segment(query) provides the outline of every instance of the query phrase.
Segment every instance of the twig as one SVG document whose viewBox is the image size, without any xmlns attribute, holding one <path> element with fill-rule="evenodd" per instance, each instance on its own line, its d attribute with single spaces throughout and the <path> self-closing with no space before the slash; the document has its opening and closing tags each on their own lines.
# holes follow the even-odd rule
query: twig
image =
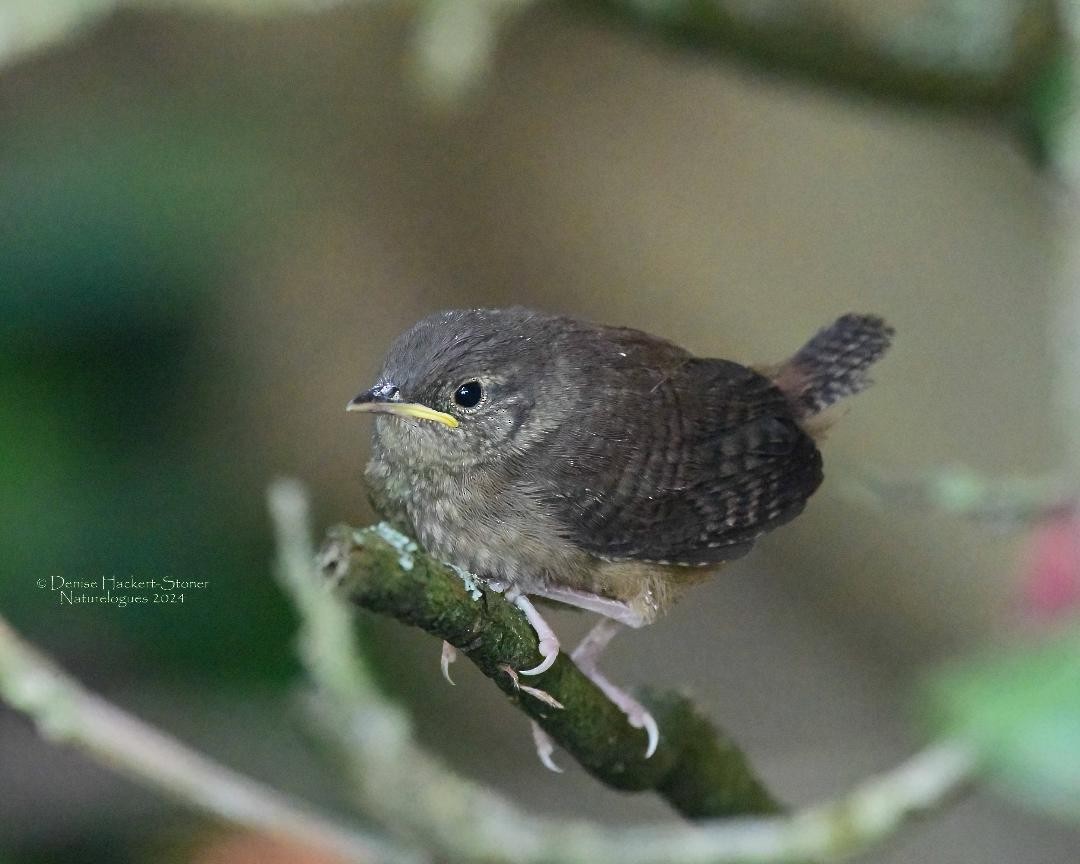
<svg viewBox="0 0 1080 864">
<path fill-rule="evenodd" d="M 943 466 L 933 470 L 904 475 L 861 469 L 849 470 L 840 488 L 851 498 L 876 504 L 893 503 L 910 508 L 931 508 L 951 516 L 987 524 L 1000 529 L 1020 528 L 1076 510 L 1078 502 L 1078 483 L 1063 471 L 1042 475 L 989 475 L 965 468 Z"/>
<path fill-rule="evenodd" d="M 607 16 L 685 46 L 726 53 L 770 71 L 890 99 L 944 106 L 958 112 L 989 112 L 1041 145 L 1035 95 L 1050 77 L 1064 47 L 1060 5 L 1046 0 L 983 0 L 982 4 L 951 0 L 920 4 L 902 14 L 864 11 L 859 4 L 848 5 L 805 0 L 766 4 L 725 0 L 701 3 L 628 0 L 565 0 L 570 8 Z M 416 59 L 423 70 L 420 79 L 440 98 L 463 94 L 489 66 L 500 24 L 527 10 L 535 0 L 414 0 L 405 6 L 418 13 Z M 119 6 L 159 7 L 162 0 L 100 0 L 96 3 L 66 4 L 58 14 L 54 4 L 25 2 L 16 12 L 0 47 L 0 65 L 65 39 Z M 168 5 L 197 6 L 254 15 L 286 11 L 308 11 L 321 7 L 310 0 L 198 0 L 174 0 Z"/>
<path fill-rule="evenodd" d="M 1006 120 L 1027 119 L 1033 85 L 1048 72 L 1064 41 L 1057 8 L 1043 0 L 985 0 L 979 4 L 945 1 L 918 5 L 900 15 L 815 0 L 792 0 L 767 5 L 719 0 L 707 3 L 666 2 L 642 3 L 635 0 L 568 0 L 568 6 L 585 11 L 599 10 L 650 35 L 663 37 L 686 46 L 725 53 L 772 71 L 885 98 L 942 106 L 964 112 L 991 111 Z"/>
<path fill-rule="evenodd" d="M 278 485 L 271 490 L 271 505 L 283 544 L 282 557 L 297 569 L 283 578 L 301 606 L 323 621 L 337 618 L 331 626 L 345 640 L 333 646 L 308 624 L 305 639 L 323 644 L 304 647 L 311 674 L 321 689 L 324 730 L 341 744 L 341 755 L 364 809 L 393 829 L 450 860 L 531 864 L 587 861 L 591 864 L 740 864 L 831 859 L 852 854 L 895 832 L 911 817 L 937 808 L 968 781 L 976 767 L 973 752 L 965 742 L 942 742 L 886 774 L 869 780 L 841 799 L 786 816 L 729 819 L 686 826 L 663 824 L 611 829 L 579 821 L 542 819 L 522 811 L 497 794 L 457 776 L 413 745 L 407 720 L 366 685 L 360 689 L 347 682 L 370 681 L 349 633 L 340 630 L 342 610 L 304 562 L 305 537 L 306 512 L 301 491 L 294 485 Z M 389 614 L 395 602 L 411 601 L 394 614 L 411 623 L 429 623 L 440 637 L 457 625 L 427 621 L 425 604 L 447 602 L 444 612 L 454 621 L 462 608 L 479 627 L 475 642 L 459 644 L 470 657 L 490 641 L 502 646 L 501 657 L 514 663 L 534 661 L 536 642 L 531 630 L 512 609 L 505 621 L 498 612 L 498 598 L 489 598 L 488 608 L 473 600 L 458 576 L 387 533 L 374 529 L 339 529 L 320 562 L 373 606 L 384 606 Z M 557 683 L 574 675 L 556 666 L 542 681 L 545 690 L 560 692 Z M 641 743 L 634 733 L 615 733 L 626 742 Z M 321 670 L 320 661 L 337 652 L 340 656 Z M 343 676 L 331 670 L 354 667 L 357 671 Z M 673 736 L 670 720 L 664 720 L 664 735 Z M 724 778 L 716 777 L 717 789 L 724 789 Z M 741 806 L 748 804 L 729 789 Z"/>
<path fill-rule="evenodd" d="M 116 771 L 222 820 L 335 852 L 354 862 L 368 862 L 417 860 L 376 839 L 337 824 L 275 790 L 219 764 L 88 691 L 18 636 L 6 621 L 0 617 L 0 697 L 12 707 L 30 716 L 45 739 L 69 744 Z"/>
<path fill-rule="evenodd" d="M 319 583 L 309 557 L 305 499 L 296 485 L 279 483 L 270 493 L 281 542 L 283 578 L 304 614 L 303 655 L 322 693 L 324 727 L 345 745 L 342 755 L 368 812 L 448 860 L 541 864 L 588 861 L 592 864 L 744 864 L 835 858 L 848 855 L 894 833 L 911 817 L 938 807 L 969 780 L 976 766 L 972 748 L 964 742 L 942 742 L 836 801 L 781 817 L 716 821 L 695 826 L 661 825 L 611 829 L 575 821 L 541 819 L 522 812 L 500 796 L 460 778 L 414 746 L 406 717 L 378 695 L 352 641 L 346 610 Z M 215 763 L 87 691 L 21 639 L 0 618 L 0 697 L 35 720 L 44 737 L 72 744 L 105 765 L 220 818 L 330 849 L 355 862 L 406 860 L 404 853 L 371 837 L 343 828 L 272 790 Z M 404 554 L 384 540 L 380 568 L 407 570 Z M 510 657 L 526 650 L 515 632 L 505 634 Z M 369 546 L 379 545 L 377 533 L 361 532 Z"/>
<path fill-rule="evenodd" d="M 351 600 L 373 611 L 389 614 L 450 642 L 492 679 L 522 711 L 535 720 L 590 773 L 609 786 L 628 791 L 654 790 L 686 816 L 698 819 L 738 815 L 776 813 L 780 808 L 753 774 L 741 752 L 712 727 L 687 698 L 671 693 L 653 692 L 642 694 L 661 727 L 661 743 L 652 758 L 645 758 L 646 733 L 629 725 L 624 714 L 562 653 L 549 671 L 529 681 L 566 707 L 558 709 L 521 691 L 505 668 L 529 668 L 539 662 L 536 635 L 519 611 L 496 592 L 484 589 L 479 600 L 472 599 L 470 589 L 452 569 L 419 552 L 406 537 L 396 538 L 387 526 L 359 531 L 346 528 L 334 529 L 321 557 L 324 569 Z"/>
</svg>

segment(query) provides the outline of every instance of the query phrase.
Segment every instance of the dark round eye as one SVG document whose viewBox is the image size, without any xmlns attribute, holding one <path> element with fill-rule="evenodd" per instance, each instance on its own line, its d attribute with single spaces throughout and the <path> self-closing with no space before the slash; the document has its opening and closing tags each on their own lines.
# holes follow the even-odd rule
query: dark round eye
<svg viewBox="0 0 1080 864">
<path fill-rule="evenodd" d="M 456 404 L 464 408 L 471 408 L 476 406 L 481 401 L 483 394 L 483 390 L 479 381 L 471 380 L 460 385 L 454 393 L 454 400 Z"/>
</svg>

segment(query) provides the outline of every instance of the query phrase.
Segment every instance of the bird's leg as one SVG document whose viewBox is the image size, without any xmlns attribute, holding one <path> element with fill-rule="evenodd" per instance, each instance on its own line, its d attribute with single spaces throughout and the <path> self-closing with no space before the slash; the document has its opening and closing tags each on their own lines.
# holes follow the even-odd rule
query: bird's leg
<svg viewBox="0 0 1080 864">
<path fill-rule="evenodd" d="M 554 586 L 546 586 L 532 590 L 533 594 L 612 619 L 631 628 L 640 628 L 651 620 L 644 617 L 627 603 L 576 589 Z"/>
<path fill-rule="evenodd" d="M 494 580 L 481 580 L 463 569 L 451 564 L 451 566 L 466 583 L 466 587 L 479 594 L 476 583 L 482 581 L 492 590 L 504 594 L 505 598 L 522 611 L 536 634 L 539 644 L 538 648 L 543 659 L 540 664 L 531 669 L 519 671 L 524 675 L 537 675 L 548 670 L 558 657 L 560 646 L 559 639 L 546 621 L 524 593 L 518 587 Z M 453 645 L 443 640 L 440 667 L 443 675 L 449 683 L 454 684 L 449 674 L 449 665 L 456 660 L 457 652 Z M 533 688 L 521 688 L 529 691 Z"/>
<path fill-rule="evenodd" d="M 522 611 L 535 632 L 539 642 L 539 652 L 543 658 L 542 662 L 531 669 L 519 671 L 521 675 L 537 675 L 546 671 L 553 665 L 559 654 L 560 644 L 557 636 L 546 621 L 525 594 L 521 593 L 519 589 L 512 587 L 505 592 L 505 597 Z"/>
<path fill-rule="evenodd" d="M 625 713 L 631 726 L 645 731 L 647 736 L 646 758 L 652 757 L 657 747 L 659 740 L 659 731 L 657 723 L 649 711 L 628 693 L 607 679 L 598 669 L 599 656 L 621 626 L 616 620 L 609 618 L 601 618 L 571 654 L 571 658 L 579 668 L 607 697 L 611 701 Z"/>
<path fill-rule="evenodd" d="M 603 616 L 572 653 L 571 657 L 585 675 L 597 685 L 605 695 L 625 713 L 632 727 L 644 729 L 648 737 L 646 759 L 655 752 L 659 739 L 659 731 L 655 719 L 638 701 L 606 678 L 598 669 L 599 656 L 622 624 L 637 629 L 649 621 L 626 603 L 571 588 L 546 586 L 533 593 Z M 538 755 L 546 765 L 544 754 L 538 744 Z"/>
<path fill-rule="evenodd" d="M 606 678 L 597 668 L 600 655 L 621 626 L 615 618 L 601 618 L 571 654 L 571 658 L 583 673 L 625 714 L 631 726 L 645 731 L 647 735 L 646 758 L 651 757 L 657 748 L 659 740 L 659 730 L 656 722 L 649 711 L 630 695 Z M 556 743 L 535 721 L 531 721 L 532 732 L 538 758 L 545 767 L 553 771 L 562 772 L 552 758 Z"/>
</svg>

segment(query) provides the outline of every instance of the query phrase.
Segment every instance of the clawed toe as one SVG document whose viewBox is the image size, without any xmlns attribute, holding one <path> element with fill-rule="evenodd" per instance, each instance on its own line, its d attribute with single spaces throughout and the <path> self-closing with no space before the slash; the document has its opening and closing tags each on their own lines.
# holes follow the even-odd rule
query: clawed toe
<svg viewBox="0 0 1080 864">
<path fill-rule="evenodd" d="M 538 675 L 546 671 L 555 663 L 560 651 L 560 644 L 557 638 L 553 637 L 542 639 L 539 644 L 539 652 L 543 658 L 542 662 L 533 668 L 526 670 L 520 670 L 520 674 L 527 675 Z"/>
<path fill-rule="evenodd" d="M 554 740 L 534 721 L 530 721 L 535 746 L 538 758 L 547 769 L 556 773 L 563 773 L 563 769 L 556 764 L 553 757 L 556 746 Z"/>
<path fill-rule="evenodd" d="M 538 649 L 543 659 L 541 663 L 529 670 L 521 670 L 520 674 L 529 675 L 537 675 L 547 671 L 555 662 L 560 652 L 560 643 L 555 633 L 526 596 L 519 594 L 508 598 L 523 612 L 538 638 Z"/>
<path fill-rule="evenodd" d="M 649 711 L 628 693 L 607 679 L 597 668 L 597 662 L 600 655 L 620 626 L 617 622 L 609 619 L 602 619 L 592 629 L 573 652 L 571 658 L 585 675 L 625 714 L 631 727 L 644 730 L 647 737 L 645 758 L 650 758 L 655 752 L 658 746 L 660 737 L 658 725 Z"/>
<path fill-rule="evenodd" d="M 443 676 L 450 685 L 455 685 L 449 673 L 449 666 L 457 660 L 457 651 L 455 647 L 448 642 L 444 640 L 442 646 L 440 665 L 441 671 Z"/>
<path fill-rule="evenodd" d="M 541 689 L 523 685 L 519 685 L 518 689 L 530 695 L 553 708 L 563 711 L 565 706 L 549 693 Z"/>
<path fill-rule="evenodd" d="M 647 733 L 647 745 L 645 755 L 646 760 L 655 753 L 659 743 L 659 730 L 658 725 L 650 712 L 637 702 L 638 712 L 627 712 L 628 721 L 632 727 L 642 729 Z"/>
<path fill-rule="evenodd" d="M 644 730 L 647 736 L 645 759 L 650 758 L 655 752 L 658 746 L 660 736 L 658 724 L 650 712 L 627 692 L 613 684 L 600 673 L 594 670 L 586 674 L 625 715 L 631 727 Z"/>
<path fill-rule="evenodd" d="M 554 762 L 553 755 L 556 746 L 554 741 L 539 725 L 535 720 L 531 720 L 531 730 L 538 758 L 547 769 L 557 773 L 562 773 L 562 769 Z M 511 666 L 505 664 L 500 667 L 510 678 L 515 688 L 521 692 L 525 693 L 554 708 L 562 710 L 564 706 L 550 694 L 540 689 L 520 684 L 519 675 Z"/>
<path fill-rule="evenodd" d="M 549 693 L 541 689 L 521 684 L 519 678 L 519 673 L 507 664 L 502 664 L 500 667 L 511 679 L 515 689 L 531 696 L 555 709 L 563 710 L 565 706 Z"/>
</svg>

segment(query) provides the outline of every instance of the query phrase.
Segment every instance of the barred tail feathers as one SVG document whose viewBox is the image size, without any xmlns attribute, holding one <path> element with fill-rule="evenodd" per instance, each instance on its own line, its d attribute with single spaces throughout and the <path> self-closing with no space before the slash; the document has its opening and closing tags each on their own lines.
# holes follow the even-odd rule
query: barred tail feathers
<svg viewBox="0 0 1080 864">
<path fill-rule="evenodd" d="M 814 336 L 772 376 L 775 383 L 788 398 L 800 420 L 812 418 L 843 399 L 864 390 L 872 382 L 867 373 L 870 367 L 884 355 L 890 345 L 894 331 L 881 317 L 849 313 L 842 316 Z"/>
</svg>

